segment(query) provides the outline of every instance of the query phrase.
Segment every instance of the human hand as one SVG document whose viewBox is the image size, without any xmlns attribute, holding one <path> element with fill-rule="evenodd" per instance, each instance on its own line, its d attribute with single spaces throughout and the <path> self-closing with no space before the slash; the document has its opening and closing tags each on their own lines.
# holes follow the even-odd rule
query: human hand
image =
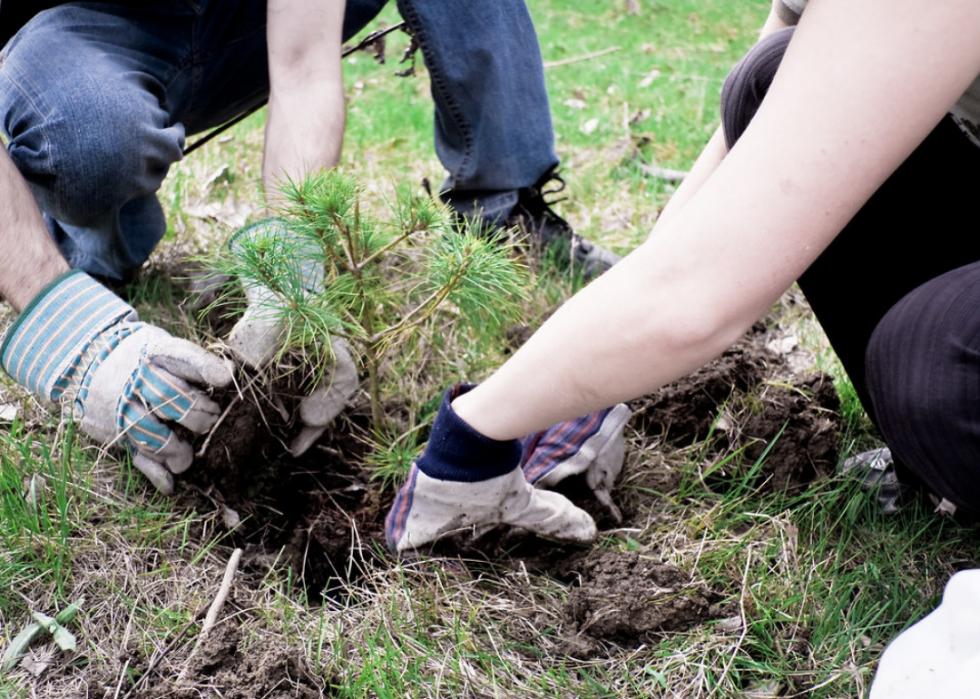
<svg viewBox="0 0 980 699">
<path fill-rule="evenodd" d="M 359 385 L 357 368 L 347 343 L 341 339 L 335 339 L 332 344 L 333 364 L 325 369 L 316 387 L 300 401 L 298 412 L 301 428 L 290 444 L 290 452 L 295 456 L 301 455 L 319 438 L 330 423 L 343 409 Z M 244 285 L 248 306 L 230 333 L 227 343 L 233 355 L 246 366 L 256 370 L 265 369 L 273 360 L 284 342 L 283 298 L 264 284 L 252 283 Z M 290 255 L 291 279 L 276 279 L 287 293 L 303 295 L 321 292 L 324 284 L 322 267 L 314 263 L 317 251 L 308 249 L 309 243 L 298 238 L 292 238 L 282 219 L 271 218 L 263 220 L 242 229 L 231 240 L 231 251 L 237 255 L 249 254 L 244 243 L 248 241 L 253 254 L 259 249 L 270 255 Z"/>
<path fill-rule="evenodd" d="M 193 459 L 193 448 L 167 425 L 175 422 L 195 433 L 206 433 L 217 420 L 221 409 L 205 392 L 210 387 L 224 387 L 233 380 L 230 363 L 188 341 L 175 338 L 162 329 L 139 321 L 134 309 L 83 272 L 76 269 L 54 280 L 25 310 L 7 333 L 0 350 L 0 364 L 13 378 L 45 400 L 70 408 L 83 431 L 104 443 L 124 445 L 134 451 L 133 463 L 163 494 L 173 493 L 173 475 L 187 470 Z"/>
<path fill-rule="evenodd" d="M 401 488 L 386 519 L 386 534 L 389 547 L 399 555 L 447 536 L 469 530 L 478 535 L 500 524 L 518 526 L 546 537 L 585 543 L 596 536 L 595 523 L 589 515 L 559 494 L 534 488 L 525 478 L 520 468 L 521 446 L 519 440 L 497 441 L 480 434 L 456 415 L 451 406 L 452 399 L 469 388 L 460 386 L 446 392 L 424 453 L 413 464 L 406 483 Z"/>
<path fill-rule="evenodd" d="M 623 467 L 625 452 L 624 428 L 632 413 L 628 405 L 621 403 L 613 407 L 595 412 L 581 418 L 561 423 L 523 439 L 522 469 L 528 482 L 538 487 L 552 487 L 567 477 L 584 473 L 587 484 L 599 501 L 608 509 L 616 524 L 622 521 L 621 511 L 612 501 L 610 493 Z"/>
</svg>

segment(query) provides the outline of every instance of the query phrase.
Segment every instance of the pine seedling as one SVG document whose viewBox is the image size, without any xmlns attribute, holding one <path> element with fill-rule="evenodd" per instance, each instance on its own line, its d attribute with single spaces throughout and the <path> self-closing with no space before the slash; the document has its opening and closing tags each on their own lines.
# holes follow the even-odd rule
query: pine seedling
<svg viewBox="0 0 980 699">
<path fill-rule="evenodd" d="M 268 314 L 283 325 L 282 346 L 275 361 L 299 354 L 304 365 L 323 370 L 329 367 L 334 339 L 345 339 L 365 366 L 374 430 L 379 436 L 385 432 L 383 368 L 392 355 L 429 334 L 453 325 L 477 340 L 496 335 L 516 316 L 527 287 L 526 269 L 516 262 L 511 246 L 451 226 L 445 209 L 428 198 L 401 195 L 390 207 L 389 221 L 379 221 L 361 213 L 362 193 L 354 178 L 337 170 L 322 170 L 299 181 L 288 180 L 281 185 L 284 203 L 271 235 L 241 236 L 212 267 L 239 280 L 246 288 L 264 287 Z"/>
</svg>

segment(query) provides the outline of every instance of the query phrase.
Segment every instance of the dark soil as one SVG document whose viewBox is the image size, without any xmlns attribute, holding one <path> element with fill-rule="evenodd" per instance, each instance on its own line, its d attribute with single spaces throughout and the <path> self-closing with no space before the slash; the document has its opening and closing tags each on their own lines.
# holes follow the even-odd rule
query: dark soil
<svg viewBox="0 0 980 699">
<path fill-rule="evenodd" d="M 633 427 L 655 438 L 681 447 L 704 439 L 703 456 L 740 452 L 707 481 L 712 488 L 723 492 L 737 481 L 762 492 L 780 491 L 796 494 L 817 478 L 828 475 L 836 465 L 841 424 L 839 399 L 830 376 L 821 372 L 802 377 L 790 376 L 784 358 L 764 348 L 765 325 L 759 322 L 746 336 L 719 358 L 690 375 L 634 402 Z"/>
<path fill-rule="evenodd" d="M 688 376 L 666 386 L 656 392 L 633 402 L 634 415 L 633 424 L 637 429 L 653 437 L 661 437 L 676 445 L 686 445 L 708 437 L 721 410 L 736 393 L 752 392 L 768 374 L 776 358 L 749 336 L 724 352 L 722 356 Z"/>
<path fill-rule="evenodd" d="M 765 457 L 756 485 L 762 489 L 793 494 L 799 492 L 816 479 L 830 475 L 836 465 L 838 453 L 838 432 L 840 428 L 839 398 L 828 375 L 822 373 L 810 375 L 790 386 L 767 385 L 759 396 L 761 410 L 750 415 L 741 428 L 740 442 L 747 444 L 742 464 L 753 464 Z"/>
<path fill-rule="evenodd" d="M 382 495 L 361 465 L 365 450 L 367 417 L 359 407 L 350 408 L 303 456 L 293 457 L 286 447 L 296 427 L 289 418 L 295 411 L 297 392 L 287 387 L 275 391 L 280 403 L 276 406 L 248 391 L 245 398 L 231 392 L 218 401 L 232 406 L 226 417 L 213 431 L 187 480 L 190 486 L 182 491 L 183 505 L 200 509 L 220 507 L 227 516 L 241 518 L 228 543 L 244 547 L 243 573 L 253 570 L 259 580 L 273 563 L 290 565 L 305 585 L 311 599 L 317 599 L 321 590 L 332 592 L 342 584 L 357 579 L 373 554 L 371 542 L 383 538 L 383 519 L 392 494 Z M 204 439 L 198 439 L 198 449 L 204 447 Z"/>
<path fill-rule="evenodd" d="M 228 620 L 215 626 L 186 664 L 186 671 L 179 687 L 161 682 L 134 694 L 138 699 L 161 699 L 168 697 L 187 699 L 210 696 L 209 687 L 221 691 L 212 695 L 230 699 L 315 699 L 323 696 L 324 682 L 313 674 L 307 664 L 302 649 L 289 647 L 281 638 L 273 636 L 261 638 L 243 651 L 241 630 L 234 620 Z"/>
<path fill-rule="evenodd" d="M 566 629 L 566 652 L 576 657 L 588 658 L 598 654 L 602 641 L 633 647 L 652 640 L 654 634 L 687 629 L 706 621 L 730 616 L 731 610 L 718 605 L 724 596 L 699 584 L 691 583 L 691 575 L 671 565 L 658 562 L 640 554 L 611 551 L 593 551 L 574 556 L 558 566 L 553 574 L 572 584 L 564 610 Z"/>
</svg>

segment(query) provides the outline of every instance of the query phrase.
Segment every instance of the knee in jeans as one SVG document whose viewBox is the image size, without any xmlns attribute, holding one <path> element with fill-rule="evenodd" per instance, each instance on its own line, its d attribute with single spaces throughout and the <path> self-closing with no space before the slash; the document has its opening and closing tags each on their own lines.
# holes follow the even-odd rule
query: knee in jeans
<svg viewBox="0 0 980 699">
<path fill-rule="evenodd" d="M 170 127 L 164 126 L 165 114 L 158 106 L 149 105 L 146 95 L 129 95 L 109 103 L 101 96 L 88 100 L 75 100 L 58 110 L 51 110 L 47 116 L 18 114 L 4 120 L 11 125 L 9 155 L 33 188 L 45 210 L 63 222 L 84 226 L 131 200 L 151 193 L 158 189 L 171 163 L 182 158 L 183 128 L 179 125 Z"/>
</svg>

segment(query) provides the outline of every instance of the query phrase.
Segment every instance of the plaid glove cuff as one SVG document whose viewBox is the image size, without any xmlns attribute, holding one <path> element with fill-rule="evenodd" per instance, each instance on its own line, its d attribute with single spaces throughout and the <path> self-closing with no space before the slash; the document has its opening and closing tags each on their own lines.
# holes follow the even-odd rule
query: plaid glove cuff
<svg viewBox="0 0 980 699">
<path fill-rule="evenodd" d="M 440 480 L 472 483 L 491 479 L 509 473 L 519 466 L 521 455 L 521 445 L 518 440 L 500 441 L 489 438 L 475 430 L 458 416 L 451 407 L 451 401 L 456 397 L 472 389 L 475 385 L 459 385 L 446 391 L 423 456 L 416 461 L 418 469 L 431 478 Z"/>
<path fill-rule="evenodd" d="M 94 347 L 93 343 L 109 328 L 123 319 L 136 320 L 135 310 L 110 291 L 80 270 L 73 270 L 59 277 L 41 291 L 10 328 L 0 346 L 0 365 L 15 380 L 46 400 L 56 402 L 71 388 L 78 389 L 82 379 L 76 372 L 83 365 L 91 365 L 94 357 L 104 357 L 112 347 Z M 118 343 L 122 338 L 113 338 L 112 344 Z"/>
</svg>

